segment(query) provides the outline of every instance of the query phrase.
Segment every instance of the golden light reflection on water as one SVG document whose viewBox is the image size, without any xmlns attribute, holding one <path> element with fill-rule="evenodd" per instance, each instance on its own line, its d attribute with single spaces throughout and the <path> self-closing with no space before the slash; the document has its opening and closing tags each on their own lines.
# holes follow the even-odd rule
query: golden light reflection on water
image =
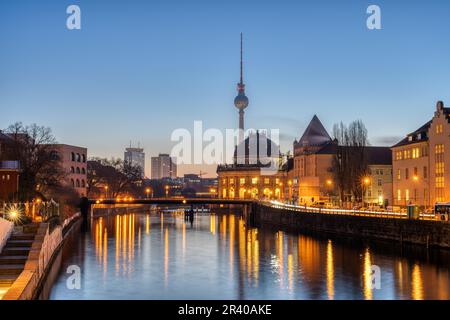
<svg viewBox="0 0 450 320">
<path fill-rule="evenodd" d="M 116 229 L 115 236 L 115 267 L 116 275 L 118 275 L 120 270 L 120 245 L 121 241 L 120 237 L 121 233 L 120 227 L 121 221 L 120 216 L 117 215 L 115 218 L 115 231 Z"/>
<path fill-rule="evenodd" d="M 164 251 L 164 276 L 165 284 L 167 285 L 168 282 L 169 272 L 168 268 L 169 264 L 169 230 L 166 226 L 165 232 Z"/>
<path fill-rule="evenodd" d="M 292 291 L 294 287 L 293 278 L 293 269 L 294 271 L 293 262 L 293 258 L 292 254 L 288 254 L 288 268 L 287 266 L 288 272 L 288 287 L 290 291 Z"/>
<path fill-rule="evenodd" d="M 210 216 L 210 231 L 214 236 L 216 232 L 216 216 L 212 214 Z"/>
<path fill-rule="evenodd" d="M 150 215 L 147 214 L 146 217 L 146 222 L 145 226 L 146 234 L 149 235 L 150 233 Z"/>
<path fill-rule="evenodd" d="M 420 268 L 419 264 L 415 263 L 412 270 L 412 299 L 415 300 L 423 300 L 423 284 L 421 268 Z"/>
<path fill-rule="evenodd" d="M 183 256 L 185 256 L 186 252 L 186 224 L 182 224 L 182 248 Z"/>
<path fill-rule="evenodd" d="M 334 298 L 334 270 L 333 249 L 333 245 L 331 240 L 328 240 L 327 247 L 326 271 L 327 279 L 327 295 L 329 300 L 333 300 Z"/>
<path fill-rule="evenodd" d="M 229 257 L 230 273 L 232 276 L 234 270 L 233 266 L 234 262 L 235 240 L 235 216 L 233 215 L 234 216 L 230 216 L 230 224 L 229 222 L 230 227 L 229 248 Z M 215 215 L 211 215 L 212 220 L 211 221 L 211 226 L 214 226 L 214 230 L 213 234 L 215 234 Z"/>
<path fill-rule="evenodd" d="M 279 279 L 280 287 L 284 287 L 284 262 L 283 243 L 283 232 L 278 230 L 277 235 L 277 249 L 276 253 L 278 260 Z"/>
<path fill-rule="evenodd" d="M 197 218 L 200 222 L 193 225 L 183 220 L 183 215 L 163 214 L 151 217 L 148 213 L 145 217 L 133 214 L 125 214 L 112 217 L 93 219 L 92 238 L 95 245 L 95 260 L 106 277 L 108 270 L 108 252 L 110 257 L 109 262 L 114 264 L 114 268 L 110 268 L 117 276 L 130 275 L 133 270 L 136 249 L 139 257 L 150 253 L 149 239 L 156 236 L 159 241 L 158 229 L 161 229 L 161 241 L 152 242 L 152 247 L 159 243 L 161 250 L 161 269 L 165 285 L 169 286 L 170 270 L 169 265 L 178 259 L 172 255 L 177 254 L 177 250 L 171 252 L 170 235 L 175 242 L 174 249 L 182 247 L 183 267 L 189 256 L 189 250 L 199 250 L 198 242 L 191 246 L 190 233 L 204 231 L 211 241 L 215 241 L 220 248 L 227 248 L 220 253 L 226 255 L 225 261 L 230 279 L 238 277 L 244 284 L 255 288 L 267 285 L 267 277 L 273 277 L 273 285 L 292 294 L 305 288 L 320 288 L 321 292 L 318 296 L 331 300 L 341 297 L 338 284 L 342 282 L 342 275 L 335 271 L 344 268 L 351 271 L 354 266 L 354 277 L 359 278 L 362 270 L 362 280 L 348 296 L 360 295 L 367 300 L 373 299 L 375 291 L 372 287 L 372 267 L 374 255 L 370 248 L 366 248 L 357 262 L 349 264 L 349 260 L 343 260 L 341 254 L 342 247 L 329 240 L 325 242 L 306 236 L 293 236 L 280 231 L 275 233 L 247 227 L 242 217 L 231 215 L 214 215 Z M 432 296 L 439 299 L 449 299 L 449 272 L 432 273 L 419 263 L 410 264 L 402 258 L 396 258 L 391 265 L 392 283 L 396 296 L 420 300 L 429 297 L 429 282 L 436 284 Z M 152 232 L 151 218 L 160 218 L 160 226 L 154 224 Z M 350 247 L 345 249 L 357 253 L 359 249 Z M 108 237 L 115 238 L 110 240 L 111 248 L 108 248 Z"/>
<path fill-rule="evenodd" d="M 373 298 L 372 277 L 372 268 L 371 255 L 369 249 L 370 248 L 366 248 L 364 255 L 363 262 L 363 288 L 364 298 L 367 300 L 372 300 Z"/>
</svg>

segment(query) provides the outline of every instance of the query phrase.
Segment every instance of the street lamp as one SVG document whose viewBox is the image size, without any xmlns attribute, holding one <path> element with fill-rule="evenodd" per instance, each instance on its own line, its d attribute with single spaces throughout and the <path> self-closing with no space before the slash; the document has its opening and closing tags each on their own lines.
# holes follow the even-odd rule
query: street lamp
<svg viewBox="0 0 450 320">
<path fill-rule="evenodd" d="M 165 196 L 168 197 L 169 190 L 169 186 L 167 184 L 165 187 Z"/>
<path fill-rule="evenodd" d="M 370 179 L 369 177 L 365 177 L 363 178 L 363 182 L 362 199 L 362 206 L 364 206 L 366 198 L 366 191 L 370 183 Z"/>
<path fill-rule="evenodd" d="M 326 181 L 327 189 L 327 194 L 329 203 L 333 202 L 331 200 L 331 189 L 333 182 L 331 179 L 327 179 Z"/>
<path fill-rule="evenodd" d="M 108 189 L 109 187 L 107 185 L 104 187 L 105 191 L 105 199 L 109 198 L 108 197 Z"/>
<path fill-rule="evenodd" d="M 151 192 L 150 188 L 146 188 L 145 192 L 146 190 L 146 194 L 147 198 L 149 198 L 150 190 Z"/>
</svg>

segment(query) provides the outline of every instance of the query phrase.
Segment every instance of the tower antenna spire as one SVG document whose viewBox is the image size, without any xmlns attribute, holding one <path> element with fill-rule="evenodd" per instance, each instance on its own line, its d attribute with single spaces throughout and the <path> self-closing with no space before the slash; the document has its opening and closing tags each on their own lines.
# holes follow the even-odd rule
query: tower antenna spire
<svg viewBox="0 0 450 320">
<path fill-rule="evenodd" d="M 240 84 L 243 84 L 243 34 L 241 31 L 240 36 L 241 39 L 240 44 Z"/>
</svg>

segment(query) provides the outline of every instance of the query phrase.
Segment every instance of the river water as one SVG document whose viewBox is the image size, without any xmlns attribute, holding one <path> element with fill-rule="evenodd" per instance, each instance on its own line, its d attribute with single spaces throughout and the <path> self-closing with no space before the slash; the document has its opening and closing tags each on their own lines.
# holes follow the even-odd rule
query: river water
<svg viewBox="0 0 450 320">
<path fill-rule="evenodd" d="M 92 219 L 90 230 L 78 234 L 64 245 L 53 285 L 47 294 L 50 299 L 450 299 L 450 252 L 446 250 L 427 250 L 421 247 L 400 247 L 394 244 L 366 243 L 360 241 L 287 233 L 279 230 L 246 227 L 245 222 L 239 215 L 228 214 L 224 215 L 207 214 L 196 217 L 192 224 L 180 213 L 161 213 L 145 211 L 139 214 L 128 214 Z M 76 280 L 78 269 L 80 281 Z"/>
</svg>

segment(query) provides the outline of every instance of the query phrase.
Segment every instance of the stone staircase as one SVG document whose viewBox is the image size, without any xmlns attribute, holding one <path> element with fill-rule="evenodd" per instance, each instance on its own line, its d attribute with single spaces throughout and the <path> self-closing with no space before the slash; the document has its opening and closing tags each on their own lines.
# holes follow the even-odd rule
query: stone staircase
<svg viewBox="0 0 450 320">
<path fill-rule="evenodd" d="M 0 254 L 0 299 L 2 298 L 23 270 L 33 243 L 37 230 L 37 225 L 22 227 L 22 230 L 18 232 L 14 232 L 8 240 L 1 253 Z"/>
</svg>

